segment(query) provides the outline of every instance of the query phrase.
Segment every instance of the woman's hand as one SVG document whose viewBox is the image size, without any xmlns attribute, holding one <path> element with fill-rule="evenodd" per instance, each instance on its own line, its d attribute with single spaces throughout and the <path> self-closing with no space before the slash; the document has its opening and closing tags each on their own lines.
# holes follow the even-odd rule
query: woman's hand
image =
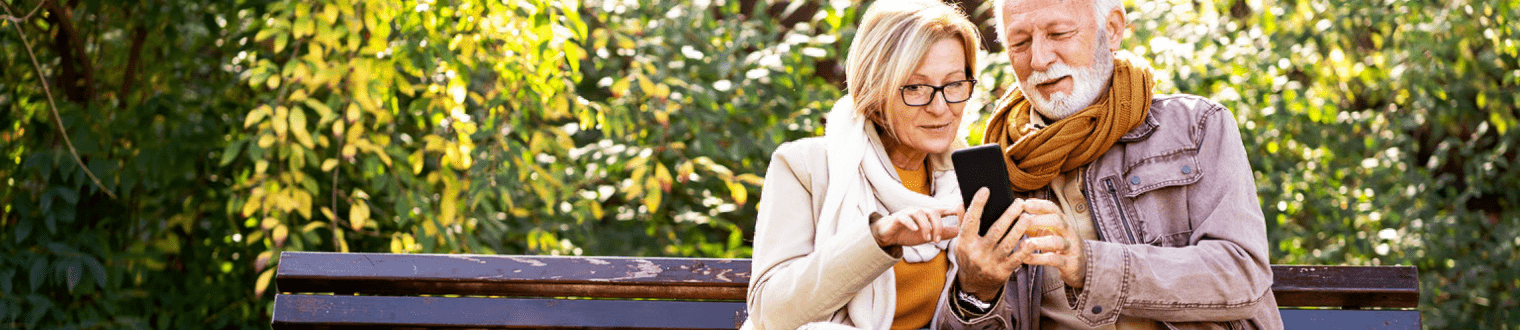
<svg viewBox="0 0 1520 330">
<path fill-rule="evenodd" d="M 944 225 L 943 217 L 954 215 L 958 216 L 962 213 L 957 208 L 939 208 L 933 209 L 909 208 L 878 219 L 870 225 L 872 234 L 879 246 L 886 248 L 906 246 L 911 246 L 953 238 L 959 233 L 959 229 L 953 226 Z"/>
<path fill-rule="evenodd" d="M 993 301 L 1014 271 L 1022 265 L 1022 260 L 1015 253 L 1028 254 L 1027 248 L 1020 249 L 1020 239 L 1024 234 L 1026 225 L 1022 222 L 1014 225 L 1014 219 L 1024 211 L 1024 200 L 1015 200 L 1010 206 L 992 226 L 985 236 L 979 235 L 980 219 L 989 194 L 988 189 L 984 187 L 978 190 L 965 214 L 961 219 L 961 228 L 960 239 L 955 247 L 957 259 L 960 269 L 957 274 L 957 280 L 962 290 L 984 301 Z"/>
<path fill-rule="evenodd" d="M 1019 256 L 1026 264 L 1051 266 L 1057 269 L 1063 282 L 1069 287 L 1076 289 L 1082 288 L 1085 280 L 1085 254 L 1083 241 L 1068 225 L 1056 203 L 1044 200 L 1030 199 L 1024 205 L 1025 214 L 1021 218 L 1020 223 L 1027 223 L 1040 236 L 1033 236 L 1026 240 L 1026 250 L 1038 251 L 1042 253 L 1024 253 Z"/>
</svg>

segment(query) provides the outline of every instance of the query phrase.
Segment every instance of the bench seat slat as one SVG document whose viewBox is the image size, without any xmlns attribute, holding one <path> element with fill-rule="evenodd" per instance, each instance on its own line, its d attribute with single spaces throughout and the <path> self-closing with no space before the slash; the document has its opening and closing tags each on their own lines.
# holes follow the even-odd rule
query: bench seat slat
<svg viewBox="0 0 1520 330">
<path fill-rule="evenodd" d="M 588 300 L 443 297 L 351 296 L 327 295 L 282 295 L 276 295 L 275 310 L 272 326 L 277 329 L 364 328 L 598 328 L 675 329 L 735 329 L 745 308 L 743 303 L 731 302 Z"/>
<path fill-rule="evenodd" d="M 734 329 L 741 320 L 745 305 L 735 302 L 589 300 L 359 296 L 306 295 L 277 295 L 274 329 L 352 328 L 628 328 L 655 329 Z M 1421 325 L 1418 310 L 1319 310 L 1285 309 L 1281 311 L 1286 329 L 1419 329 Z"/>
<path fill-rule="evenodd" d="M 1422 329 L 1419 311 L 1411 310 L 1326 310 L 1282 309 L 1281 313 L 1285 329 Z"/>
</svg>

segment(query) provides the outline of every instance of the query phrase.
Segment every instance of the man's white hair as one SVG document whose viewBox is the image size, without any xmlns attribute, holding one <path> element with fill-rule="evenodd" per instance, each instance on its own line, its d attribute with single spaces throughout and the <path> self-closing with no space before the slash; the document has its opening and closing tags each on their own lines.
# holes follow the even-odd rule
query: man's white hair
<svg viewBox="0 0 1520 330">
<path fill-rule="evenodd" d="M 1024 0 L 995 0 L 994 8 L 994 12 L 996 23 L 996 32 L 998 37 L 998 41 L 1006 47 L 1010 44 L 1007 39 L 1006 24 L 1004 20 L 1004 9 L 1008 6 L 1014 5 Z M 1088 0 L 1093 6 L 1095 17 L 1098 21 L 1100 31 L 1107 31 L 1107 26 L 1103 23 L 1106 19 L 1107 15 L 1115 9 L 1122 6 L 1122 0 Z"/>
</svg>

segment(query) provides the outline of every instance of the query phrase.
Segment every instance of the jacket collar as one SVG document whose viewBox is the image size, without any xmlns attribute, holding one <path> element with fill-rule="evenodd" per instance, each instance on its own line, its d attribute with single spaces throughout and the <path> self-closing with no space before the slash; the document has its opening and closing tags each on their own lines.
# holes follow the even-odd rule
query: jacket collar
<svg viewBox="0 0 1520 330">
<path fill-rule="evenodd" d="M 1156 131 L 1160 124 L 1153 114 L 1148 110 L 1143 122 L 1135 128 L 1131 130 L 1121 137 L 1117 142 L 1128 143 L 1141 141 L 1147 138 Z"/>
</svg>

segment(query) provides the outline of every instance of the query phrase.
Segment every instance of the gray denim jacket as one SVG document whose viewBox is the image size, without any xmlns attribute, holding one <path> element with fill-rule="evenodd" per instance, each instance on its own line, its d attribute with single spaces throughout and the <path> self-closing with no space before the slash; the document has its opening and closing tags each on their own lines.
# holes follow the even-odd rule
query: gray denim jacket
<svg viewBox="0 0 1520 330">
<path fill-rule="evenodd" d="M 1273 294 L 1268 241 L 1251 168 L 1231 111 L 1214 102 L 1194 95 L 1156 95 L 1144 123 L 1129 132 L 1097 160 L 1087 166 L 1083 188 L 1100 240 L 1084 242 L 1088 271 L 1083 289 L 1070 299 L 1071 305 L 1091 327 L 1114 323 L 1120 314 L 1157 320 L 1173 329 L 1281 329 L 1283 324 Z M 970 320 L 948 317 L 938 318 L 937 329 L 1039 329 L 1040 268 L 1025 265 L 1008 284 L 990 314 Z M 940 302 L 940 315 L 952 315 L 953 301 Z M 1049 199 L 1054 195 L 1048 188 L 1025 196 Z"/>
</svg>

